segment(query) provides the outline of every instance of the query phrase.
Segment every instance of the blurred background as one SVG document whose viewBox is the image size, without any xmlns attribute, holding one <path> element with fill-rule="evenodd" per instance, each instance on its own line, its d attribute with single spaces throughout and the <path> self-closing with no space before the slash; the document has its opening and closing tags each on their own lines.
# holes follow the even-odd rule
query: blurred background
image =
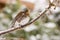
<svg viewBox="0 0 60 40">
<path fill-rule="evenodd" d="M 60 40 L 60 1 L 58 0 L 51 0 L 51 2 L 53 2 L 56 6 L 55 10 L 53 5 L 43 16 L 32 24 L 27 26 L 28 27 L 22 28 L 24 29 L 14 31 L 0 36 L 0 40 Z M 22 7 L 27 6 L 27 8 L 29 8 L 31 15 L 30 13 L 31 18 L 34 18 L 38 16 L 40 12 L 41 12 L 46 8 L 49 6 L 49 0 L 12 0 L 8 1 L 6 6 L 4 7 L 3 11 L 0 12 L 0 31 L 6 30 L 10 28 L 10 26 L 11 22 L 16 15 L 17 14 L 17 10 Z M 25 3 L 26 1 L 26 5 Z M 6 1 L 7 1 L 8 0 L 6 0 Z M 20 3 L 20 1 L 21 1 L 21 2 Z"/>
</svg>

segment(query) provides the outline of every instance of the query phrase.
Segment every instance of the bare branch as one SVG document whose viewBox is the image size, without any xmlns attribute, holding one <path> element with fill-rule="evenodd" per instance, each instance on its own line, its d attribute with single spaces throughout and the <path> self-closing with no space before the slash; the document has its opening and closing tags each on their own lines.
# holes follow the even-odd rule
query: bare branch
<svg viewBox="0 0 60 40">
<path fill-rule="evenodd" d="M 23 28 L 31 24 L 37 20 L 44 14 L 48 11 L 49 8 L 50 10 L 51 6 L 50 4 L 49 7 L 45 9 L 45 10 L 41 12 L 39 16 L 28 23 L 19 27 L 15 27 L 2 31 L 0 31 L 0 35 L 2 35 L 13 31 L 19 29 Z"/>
</svg>

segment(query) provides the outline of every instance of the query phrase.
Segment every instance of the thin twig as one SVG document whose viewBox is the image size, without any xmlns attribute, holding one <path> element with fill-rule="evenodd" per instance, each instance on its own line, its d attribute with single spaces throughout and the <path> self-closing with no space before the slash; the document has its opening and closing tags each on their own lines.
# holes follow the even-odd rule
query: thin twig
<svg viewBox="0 0 60 40">
<path fill-rule="evenodd" d="M 0 31 L 0 35 L 2 35 L 13 31 L 19 29 L 24 28 L 24 27 L 29 25 L 36 21 L 37 20 L 44 14 L 48 11 L 49 8 L 50 10 L 51 6 L 50 4 L 48 8 L 47 8 L 42 12 L 40 14 L 37 18 L 34 19 L 30 22 L 26 24 L 19 27 L 15 27 L 2 31 Z"/>
</svg>

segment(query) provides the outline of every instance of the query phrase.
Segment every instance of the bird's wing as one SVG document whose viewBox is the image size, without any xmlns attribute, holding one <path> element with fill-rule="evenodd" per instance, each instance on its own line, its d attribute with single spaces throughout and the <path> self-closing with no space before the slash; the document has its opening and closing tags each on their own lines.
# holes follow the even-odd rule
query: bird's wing
<svg viewBox="0 0 60 40">
<path fill-rule="evenodd" d="M 18 21 L 19 18 L 21 20 L 23 12 L 19 12 L 21 13 L 18 13 L 16 17 L 13 19 L 12 24 L 11 22 L 12 28 L 14 26 L 16 21 Z"/>
</svg>

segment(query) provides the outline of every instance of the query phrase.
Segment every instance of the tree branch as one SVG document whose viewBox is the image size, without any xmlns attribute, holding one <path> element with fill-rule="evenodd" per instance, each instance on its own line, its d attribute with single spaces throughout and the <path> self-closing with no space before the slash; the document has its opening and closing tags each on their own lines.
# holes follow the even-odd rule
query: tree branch
<svg viewBox="0 0 60 40">
<path fill-rule="evenodd" d="M 28 23 L 19 27 L 15 27 L 2 31 L 0 31 L 0 35 L 2 35 L 13 31 L 19 29 L 23 28 L 31 24 L 41 17 L 41 16 L 47 12 L 49 8 L 50 10 L 51 6 L 50 4 L 49 7 L 45 9 L 45 10 L 41 12 L 39 16 Z"/>
</svg>

